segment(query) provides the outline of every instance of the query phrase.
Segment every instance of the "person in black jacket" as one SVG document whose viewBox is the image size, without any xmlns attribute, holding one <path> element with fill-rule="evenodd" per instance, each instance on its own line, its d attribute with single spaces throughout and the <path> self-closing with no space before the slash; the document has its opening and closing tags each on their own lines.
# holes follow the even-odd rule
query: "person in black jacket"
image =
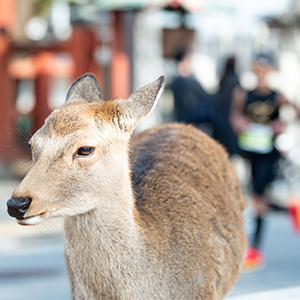
<svg viewBox="0 0 300 300">
<path fill-rule="evenodd" d="M 194 125 L 197 127 L 204 122 L 208 122 L 214 125 L 215 121 L 213 114 L 213 109 L 207 94 L 204 90 L 200 84 L 196 79 L 192 72 L 191 54 L 183 50 L 178 52 L 176 56 L 177 66 L 177 75 L 174 79 L 170 86 L 174 96 L 175 116 L 175 121 Z"/>
<path fill-rule="evenodd" d="M 240 86 L 239 80 L 235 70 L 236 65 L 236 61 L 234 57 L 229 57 L 226 61 L 222 76 L 220 82 L 219 89 L 217 93 L 214 97 L 214 110 L 218 119 L 218 126 L 215 128 L 214 137 L 217 140 L 224 146 L 230 155 L 232 155 L 238 152 L 237 145 L 237 141 L 236 136 L 232 128 L 230 121 L 230 114 L 232 102 L 232 98 L 233 90 L 238 86 Z"/>
</svg>

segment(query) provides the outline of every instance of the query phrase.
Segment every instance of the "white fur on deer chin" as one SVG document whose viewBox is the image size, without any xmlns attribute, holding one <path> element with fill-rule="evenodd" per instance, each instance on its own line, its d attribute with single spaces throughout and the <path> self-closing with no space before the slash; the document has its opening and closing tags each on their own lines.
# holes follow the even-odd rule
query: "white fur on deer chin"
<svg viewBox="0 0 300 300">
<path fill-rule="evenodd" d="M 45 221 L 45 219 L 38 215 L 39 216 L 35 216 L 22 219 L 17 219 L 18 224 L 19 224 L 24 226 L 29 225 L 27 226 L 36 225 L 44 221 Z"/>
</svg>

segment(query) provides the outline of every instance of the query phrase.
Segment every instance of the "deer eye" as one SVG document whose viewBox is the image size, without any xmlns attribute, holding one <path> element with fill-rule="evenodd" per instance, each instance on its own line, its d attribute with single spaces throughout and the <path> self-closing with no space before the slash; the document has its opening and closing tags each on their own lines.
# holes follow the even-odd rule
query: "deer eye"
<svg viewBox="0 0 300 300">
<path fill-rule="evenodd" d="M 80 147 L 77 151 L 75 156 L 77 157 L 80 156 L 88 156 L 93 154 L 95 150 L 95 147 L 91 147 L 83 146 L 85 147 Z"/>
</svg>

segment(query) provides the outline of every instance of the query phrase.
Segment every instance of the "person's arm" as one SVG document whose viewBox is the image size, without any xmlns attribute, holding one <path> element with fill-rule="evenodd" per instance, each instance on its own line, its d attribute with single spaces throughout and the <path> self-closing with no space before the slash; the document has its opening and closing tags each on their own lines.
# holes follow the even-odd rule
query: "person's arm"
<svg viewBox="0 0 300 300">
<path fill-rule="evenodd" d="M 281 94 L 277 94 L 276 98 L 276 102 L 277 102 L 279 107 L 283 106 L 284 105 L 288 105 L 292 107 L 295 111 L 297 115 L 297 118 L 300 118 L 300 110 L 298 106 L 297 106 L 293 103 L 288 100 L 285 96 Z"/>
<path fill-rule="evenodd" d="M 230 116 L 230 122 L 233 129 L 236 134 L 237 134 L 246 130 L 249 124 L 249 119 L 244 115 L 243 111 L 245 106 L 246 96 L 246 92 L 239 86 L 238 86 L 233 90 L 232 95 L 232 100 Z"/>
<path fill-rule="evenodd" d="M 278 106 L 278 109 L 284 105 L 288 105 L 292 106 L 295 110 L 297 114 L 298 117 L 300 117 L 300 112 L 299 110 L 293 103 L 289 102 L 287 98 L 281 94 L 278 93 L 276 96 L 275 100 Z M 286 124 L 285 124 L 279 117 L 273 120 L 272 120 L 270 124 L 274 133 L 275 136 L 281 133 L 284 129 Z"/>
</svg>

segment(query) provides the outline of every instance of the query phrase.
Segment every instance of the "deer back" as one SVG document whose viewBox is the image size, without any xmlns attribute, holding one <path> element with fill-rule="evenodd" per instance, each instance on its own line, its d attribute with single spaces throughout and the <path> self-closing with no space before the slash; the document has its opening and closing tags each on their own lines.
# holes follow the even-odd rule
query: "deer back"
<svg viewBox="0 0 300 300">
<path fill-rule="evenodd" d="M 170 274 L 174 295 L 180 290 L 180 295 L 186 295 L 186 299 L 220 299 L 229 291 L 238 276 L 245 251 L 246 243 L 242 212 L 246 205 L 234 170 L 223 147 L 202 132 L 190 125 L 170 124 L 158 127 L 132 137 L 132 178 L 137 208 L 144 223 L 145 238 L 157 254 L 165 263 L 165 272 Z M 193 277 L 193 297 L 190 284 Z"/>
</svg>

